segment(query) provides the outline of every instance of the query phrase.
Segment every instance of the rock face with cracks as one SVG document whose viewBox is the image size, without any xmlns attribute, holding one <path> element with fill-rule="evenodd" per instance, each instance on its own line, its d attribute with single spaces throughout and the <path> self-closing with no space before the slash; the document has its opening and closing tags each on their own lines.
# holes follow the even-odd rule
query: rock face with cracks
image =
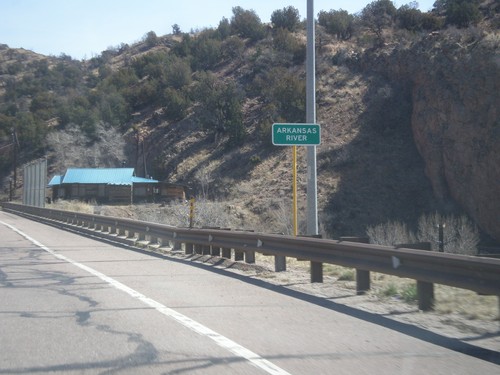
<svg viewBox="0 0 500 375">
<path fill-rule="evenodd" d="M 425 163 L 425 172 L 431 183 L 436 199 L 444 201 L 452 198 L 475 220 L 482 230 L 494 238 L 500 241 L 500 120 L 498 111 L 500 107 L 500 41 L 497 34 L 475 35 L 450 32 L 442 35 L 431 35 L 408 48 L 395 48 L 392 53 L 375 54 L 371 56 L 371 66 L 390 75 L 392 79 L 403 81 L 411 91 L 412 111 L 411 126 L 415 143 Z"/>
<path fill-rule="evenodd" d="M 412 130 L 417 147 L 425 161 L 427 175 L 431 181 L 435 194 L 439 198 L 450 196 L 461 205 L 483 230 L 496 239 L 500 239 L 500 123 L 498 111 L 500 107 L 500 56 L 483 41 L 482 45 L 465 47 L 456 42 L 455 50 L 440 57 L 447 62 L 441 65 L 440 60 L 423 67 L 416 77 L 413 92 Z"/>
</svg>

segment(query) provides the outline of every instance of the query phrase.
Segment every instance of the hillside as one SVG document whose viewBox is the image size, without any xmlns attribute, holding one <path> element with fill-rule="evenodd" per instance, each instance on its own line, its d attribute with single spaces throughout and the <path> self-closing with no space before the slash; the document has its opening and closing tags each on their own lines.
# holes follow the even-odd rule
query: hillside
<svg viewBox="0 0 500 375">
<path fill-rule="evenodd" d="M 261 25 L 247 35 L 238 26 L 238 13 L 230 20 L 222 20 L 218 28 L 205 30 L 193 35 L 183 33 L 158 37 L 149 32 L 141 43 L 105 51 L 97 58 L 80 62 L 67 57 L 49 58 L 5 47 L 0 48 L 0 94 L 2 154 L 0 162 L 5 187 L 11 174 L 10 128 L 18 129 L 21 163 L 45 155 L 49 158 L 51 175 L 72 166 L 98 167 L 132 165 L 139 175 L 186 184 L 194 195 L 224 201 L 245 227 L 260 230 L 281 230 L 277 217 L 291 205 L 291 149 L 271 145 L 270 125 L 274 122 L 303 122 L 305 118 L 305 30 L 300 23 L 289 29 Z M 438 211 L 445 214 L 467 213 L 487 236 L 500 240 L 500 159 L 500 138 L 498 116 L 500 86 L 498 11 L 493 2 L 482 2 L 482 20 L 469 27 L 440 26 L 436 31 L 401 28 L 401 10 L 392 15 L 393 20 L 378 30 L 371 27 L 365 14 L 355 21 L 356 29 L 351 36 L 332 32 L 330 23 L 321 18 L 317 30 L 317 122 L 322 126 L 322 144 L 317 148 L 318 168 L 318 202 L 322 232 L 331 237 L 365 234 L 367 226 L 398 220 L 414 228 L 421 215 Z M 299 148 L 299 220 L 304 220 L 306 173 L 305 149 Z M 443 18 L 437 13 L 428 17 Z"/>
</svg>

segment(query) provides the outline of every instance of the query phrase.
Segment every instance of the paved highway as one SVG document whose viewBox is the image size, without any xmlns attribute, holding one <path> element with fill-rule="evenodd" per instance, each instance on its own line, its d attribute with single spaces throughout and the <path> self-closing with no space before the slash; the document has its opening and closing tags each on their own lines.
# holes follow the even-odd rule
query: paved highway
<svg viewBox="0 0 500 375">
<path fill-rule="evenodd" d="M 478 351 L 432 333 L 412 332 L 411 328 L 366 313 L 329 304 L 322 304 L 254 282 L 225 271 L 171 259 L 165 259 L 99 242 L 0 211 L 0 374 L 277 374 L 500 374 L 499 353 Z"/>
</svg>

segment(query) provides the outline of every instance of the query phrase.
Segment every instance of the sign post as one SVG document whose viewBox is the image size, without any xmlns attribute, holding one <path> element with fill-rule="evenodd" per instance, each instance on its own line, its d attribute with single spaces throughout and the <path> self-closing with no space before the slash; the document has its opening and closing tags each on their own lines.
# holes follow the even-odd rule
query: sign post
<svg viewBox="0 0 500 375">
<path fill-rule="evenodd" d="M 316 82 L 315 77 L 316 73 L 315 64 L 315 30 L 314 7 L 314 0 L 307 0 L 307 31 L 306 64 L 306 121 L 312 123 L 316 123 Z M 308 171 L 307 186 L 307 235 L 318 235 L 317 191 L 316 146 L 312 145 L 307 147 L 307 167 Z"/>
<path fill-rule="evenodd" d="M 298 123 L 287 124 L 285 123 L 275 123 L 272 127 L 272 141 L 273 145 L 282 146 L 293 146 L 292 170 L 293 186 L 292 184 L 293 200 L 293 226 L 294 236 L 298 236 L 297 203 L 297 150 L 297 146 L 315 146 L 320 144 L 321 140 L 321 130 L 320 125 L 316 124 Z"/>
</svg>

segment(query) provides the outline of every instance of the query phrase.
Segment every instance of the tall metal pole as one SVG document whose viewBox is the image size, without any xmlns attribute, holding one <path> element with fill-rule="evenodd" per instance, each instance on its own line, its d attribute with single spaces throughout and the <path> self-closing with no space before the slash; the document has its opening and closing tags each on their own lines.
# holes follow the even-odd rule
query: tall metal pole
<svg viewBox="0 0 500 375">
<path fill-rule="evenodd" d="M 306 119 L 307 123 L 316 124 L 315 71 L 315 31 L 314 8 L 314 0 L 307 0 L 307 48 L 306 71 Z M 307 146 L 307 235 L 318 235 L 317 194 L 317 179 L 316 156 L 316 146 Z"/>
<path fill-rule="evenodd" d="M 293 182 L 292 186 L 293 198 L 293 234 L 295 237 L 298 236 L 298 225 L 297 202 L 297 146 L 295 145 L 293 146 L 292 147 L 292 166 Z"/>
</svg>

